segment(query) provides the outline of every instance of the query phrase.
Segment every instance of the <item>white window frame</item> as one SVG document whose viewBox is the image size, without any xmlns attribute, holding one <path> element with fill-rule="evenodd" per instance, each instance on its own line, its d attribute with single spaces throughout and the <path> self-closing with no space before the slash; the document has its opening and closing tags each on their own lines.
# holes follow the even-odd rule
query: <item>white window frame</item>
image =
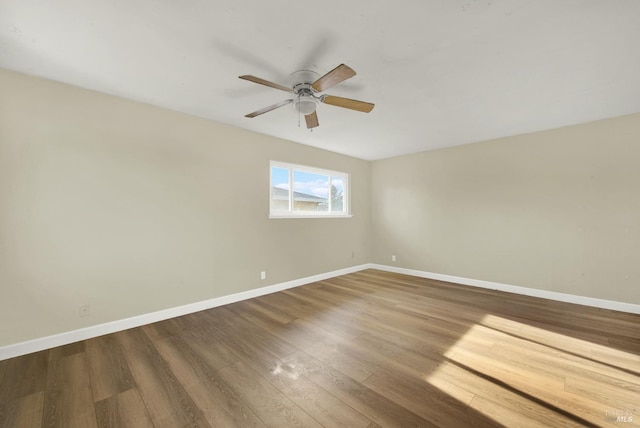
<svg viewBox="0 0 640 428">
<path fill-rule="evenodd" d="M 353 216 L 350 213 L 350 178 L 348 173 L 308 166 L 271 160 L 269 167 L 269 219 L 294 218 L 349 218 Z M 329 205 L 327 211 L 293 211 L 293 171 L 297 171 L 329 176 L 329 196 L 327 200 Z M 272 189 L 274 186 L 272 180 L 272 170 L 274 167 L 289 170 L 289 210 L 275 210 L 273 206 Z M 343 213 L 331 212 L 331 178 L 339 178 L 343 180 Z"/>
</svg>

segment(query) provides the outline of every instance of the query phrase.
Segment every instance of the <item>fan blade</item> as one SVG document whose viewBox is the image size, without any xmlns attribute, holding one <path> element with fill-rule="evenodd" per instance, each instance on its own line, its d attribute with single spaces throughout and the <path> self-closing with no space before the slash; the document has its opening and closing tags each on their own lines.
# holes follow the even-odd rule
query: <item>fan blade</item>
<svg viewBox="0 0 640 428">
<path fill-rule="evenodd" d="M 239 76 L 239 78 L 245 80 L 260 84 L 266 86 L 270 87 L 284 91 L 293 93 L 293 89 L 285 86 L 262 79 L 261 78 L 250 75 L 242 75 L 244 76 Z"/>
<path fill-rule="evenodd" d="M 272 105 L 261 109 L 246 115 L 244 116 L 248 118 L 253 118 L 281 107 L 289 104 L 293 102 L 293 99 L 288 99 Z"/>
<path fill-rule="evenodd" d="M 306 115 L 305 114 L 305 119 L 308 130 L 319 126 L 319 124 L 317 114 L 315 111 L 313 113 Z"/>
<path fill-rule="evenodd" d="M 344 64 L 341 64 L 335 68 L 318 79 L 312 84 L 312 88 L 317 92 L 322 92 L 356 75 L 356 72 L 352 69 Z"/>
<path fill-rule="evenodd" d="M 376 105 L 371 103 L 335 96 L 326 95 L 321 97 L 321 102 L 327 104 L 345 108 L 362 112 L 369 113 L 374 107 Z"/>
</svg>

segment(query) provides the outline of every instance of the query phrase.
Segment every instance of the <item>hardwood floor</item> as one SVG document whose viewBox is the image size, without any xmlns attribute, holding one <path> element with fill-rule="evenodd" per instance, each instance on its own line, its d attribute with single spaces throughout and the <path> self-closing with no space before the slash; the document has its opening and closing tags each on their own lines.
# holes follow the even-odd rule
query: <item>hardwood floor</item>
<svg viewBox="0 0 640 428">
<path fill-rule="evenodd" d="M 250 426 L 348 427 L 619 426 L 640 426 L 640 315 L 620 313 L 372 270 L 368 270 L 201 312 L 0 362 L 0 427 L 239 427 Z"/>
</svg>

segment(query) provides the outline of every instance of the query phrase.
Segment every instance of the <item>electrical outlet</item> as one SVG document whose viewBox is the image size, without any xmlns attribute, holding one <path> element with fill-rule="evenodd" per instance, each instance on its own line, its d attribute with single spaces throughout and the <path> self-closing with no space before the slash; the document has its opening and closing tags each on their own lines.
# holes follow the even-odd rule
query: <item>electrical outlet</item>
<svg viewBox="0 0 640 428">
<path fill-rule="evenodd" d="M 397 259 L 396 260 L 396 255 L 393 255 L 392 254 L 391 259 L 394 263 Z"/>
<path fill-rule="evenodd" d="M 260 276 L 261 280 L 267 279 L 266 278 L 266 271 L 261 271 Z"/>
<path fill-rule="evenodd" d="M 355 258 L 355 251 L 352 251 L 351 254 L 351 258 Z"/>
<path fill-rule="evenodd" d="M 90 315 L 90 305 L 88 304 L 84 304 L 79 306 L 79 316 L 82 317 L 86 317 Z"/>
</svg>

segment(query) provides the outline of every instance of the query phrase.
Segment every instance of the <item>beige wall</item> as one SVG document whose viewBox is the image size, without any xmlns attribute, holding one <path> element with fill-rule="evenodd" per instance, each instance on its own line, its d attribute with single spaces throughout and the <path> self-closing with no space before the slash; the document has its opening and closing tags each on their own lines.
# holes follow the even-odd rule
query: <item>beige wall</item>
<svg viewBox="0 0 640 428">
<path fill-rule="evenodd" d="M 112 321 L 369 262 L 630 303 L 640 304 L 640 114 L 550 131 L 378 161 L 371 163 L 133 102 L 0 69 L 0 346 Z M 348 172 L 351 176 L 353 219 L 268 219 L 270 159 Z M 80 319 L 77 308 L 84 303 L 91 304 L 91 316 Z M 267 270 L 267 281 L 258 280 L 261 270 Z M 390 262 L 391 253 L 398 255 L 398 263 Z"/>
<path fill-rule="evenodd" d="M 437 273 L 630 303 L 640 304 L 640 114 L 549 131 L 372 162 L 372 213 L 373 241 L 372 257 L 374 262 Z M 391 254 L 397 254 L 398 262 L 391 263 Z"/>
<path fill-rule="evenodd" d="M 0 346 L 221 296 L 369 262 L 370 166 L 368 162 L 69 86 L 0 70 Z M 353 219 L 268 219 L 269 159 L 349 172 L 351 177 Z M 77 308 L 84 303 L 91 304 L 91 316 L 80 319 Z M 258 279 L 261 270 L 267 270 L 267 281 Z"/>
</svg>

